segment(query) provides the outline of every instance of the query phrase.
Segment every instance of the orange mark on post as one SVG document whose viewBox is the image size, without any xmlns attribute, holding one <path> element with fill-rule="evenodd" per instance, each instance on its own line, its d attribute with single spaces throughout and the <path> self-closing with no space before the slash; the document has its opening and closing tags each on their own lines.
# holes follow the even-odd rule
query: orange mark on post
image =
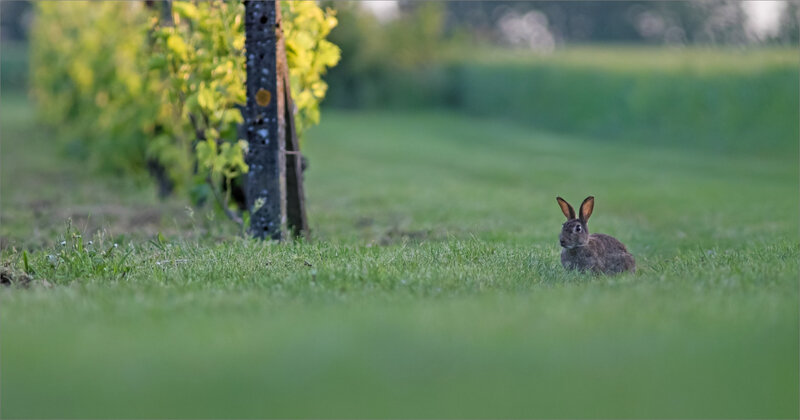
<svg viewBox="0 0 800 420">
<path fill-rule="evenodd" d="M 256 96 L 256 101 L 259 106 L 265 107 L 270 103 L 271 99 L 271 92 L 262 88 L 257 91 Z"/>
</svg>

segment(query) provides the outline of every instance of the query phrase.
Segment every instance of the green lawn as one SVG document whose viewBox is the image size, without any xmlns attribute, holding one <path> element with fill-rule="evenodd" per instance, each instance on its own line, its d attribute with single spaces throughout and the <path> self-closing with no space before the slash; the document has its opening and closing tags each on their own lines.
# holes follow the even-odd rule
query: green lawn
<svg viewBox="0 0 800 420">
<path fill-rule="evenodd" d="M 179 198 L 159 204 L 149 183 L 86 173 L 81 163 L 64 158 L 35 121 L 24 97 L 3 95 L 0 161 L 2 259 L 18 272 L 24 269 L 23 249 L 37 286 L 0 289 L 0 415 L 7 418 L 472 417 L 543 418 L 798 418 L 798 158 L 796 138 L 774 153 L 715 156 L 705 149 L 667 148 L 567 137 L 500 120 L 471 118 L 445 112 L 326 112 L 304 145 L 311 165 L 306 177 L 313 241 L 278 245 L 233 238 L 230 224 L 204 211 L 187 211 Z M 589 230 L 612 234 L 627 244 L 639 263 L 636 275 L 597 277 L 565 273 L 560 266 L 557 238 L 563 218 L 554 199 L 559 194 L 575 204 L 591 193 L 597 200 Z M 65 236 L 65 218 L 73 219 L 73 230 Z"/>
</svg>

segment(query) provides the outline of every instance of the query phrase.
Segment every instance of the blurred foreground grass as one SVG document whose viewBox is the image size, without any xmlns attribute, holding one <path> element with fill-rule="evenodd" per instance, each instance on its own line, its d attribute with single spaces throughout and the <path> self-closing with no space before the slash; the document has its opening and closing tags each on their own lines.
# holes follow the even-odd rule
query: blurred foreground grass
<svg viewBox="0 0 800 420">
<path fill-rule="evenodd" d="M 621 417 L 796 418 L 798 414 L 798 165 L 795 139 L 780 138 L 778 152 L 715 155 L 705 148 L 640 146 L 552 134 L 493 119 L 480 120 L 443 112 L 327 112 L 305 145 L 312 165 L 306 175 L 313 242 L 278 245 L 224 238 L 232 233 L 228 223 L 184 211 L 179 202 L 156 203 L 151 185 L 86 174 L 80 164 L 59 157 L 46 132 L 38 128 L 23 97 L 3 97 L 0 222 L 3 262 L 22 270 L 22 249 L 28 249 L 30 271 L 54 286 L 0 289 L 0 356 L 2 416 L 10 418 L 347 417 Z M 590 230 L 616 235 L 637 256 L 637 274 L 608 278 L 567 274 L 559 267 L 557 237 L 562 218 L 553 198 L 558 194 L 575 203 L 591 193 L 598 199 Z M 66 216 L 83 232 L 84 247 L 108 249 L 118 242 L 113 259 L 128 270 L 122 277 L 77 254 L 72 237 L 62 238 Z"/>
</svg>

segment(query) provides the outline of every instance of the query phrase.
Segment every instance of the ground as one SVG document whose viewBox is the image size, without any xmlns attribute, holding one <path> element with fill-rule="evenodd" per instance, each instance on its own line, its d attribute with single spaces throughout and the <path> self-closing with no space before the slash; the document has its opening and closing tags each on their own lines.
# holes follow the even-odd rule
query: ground
<svg viewBox="0 0 800 420">
<path fill-rule="evenodd" d="M 40 127 L 23 95 L 4 95 L 2 103 L 1 234 L 3 262 L 18 274 L 27 269 L 33 279 L 29 288 L 5 287 L 0 291 L 1 415 L 12 418 L 88 417 L 516 417 L 655 417 L 796 418 L 798 414 L 798 157 L 796 140 L 787 141 L 782 152 L 765 156 L 688 147 L 659 148 L 544 132 L 530 125 L 444 112 L 323 112 L 323 121 L 303 143 L 311 165 L 306 177 L 312 240 L 279 245 L 240 239 L 229 222 L 189 208 L 179 197 L 161 203 L 147 180 L 98 175 L 60 152 L 50 132 Z M 559 264 L 558 235 L 563 218 L 554 198 L 559 195 L 576 204 L 590 194 L 597 200 L 589 231 L 610 234 L 624 242 L 637 259 L 637 273 L 611 277 L 566 273 Z"/>
</svg>

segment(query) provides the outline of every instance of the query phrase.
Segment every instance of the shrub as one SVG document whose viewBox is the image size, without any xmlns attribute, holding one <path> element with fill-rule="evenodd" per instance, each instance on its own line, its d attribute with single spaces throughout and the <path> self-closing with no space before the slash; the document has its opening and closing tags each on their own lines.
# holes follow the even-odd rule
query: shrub
<svg viewBox="0 0 800 420">
<path fill-rule="evenodd" d="M 58 130 L 58 138 L 99 167 L 125 173 L 143 173 L 148 166 L 163 171 L 178 191 L 190 194 L 196 202 L 205 199 L 210 192 L 219 193 L 236 178 L 248 171 L 244 159 L 246 142 L 239 137 L 237 127 L 242 121 L 240 108 L 245 105 L 244 6 L 240 1 L 177 1 L 173 3 L 171 20 L 161 21 L 158 8 L 148 8 L 141 2 L 39 2 L 32 34 L 33 95 L 37 101 L 41 119 Z M 315 2 L 287 2 L 282 4 L 288 61 L 298 122 L 298 134 L 319 121 L 319 102 L 324 98 L 327 87 L 320 76 L 339 61 L 339 49 L 325 39 L 337 22 L 333 11 L 322 11 Z"/>
</svg>

